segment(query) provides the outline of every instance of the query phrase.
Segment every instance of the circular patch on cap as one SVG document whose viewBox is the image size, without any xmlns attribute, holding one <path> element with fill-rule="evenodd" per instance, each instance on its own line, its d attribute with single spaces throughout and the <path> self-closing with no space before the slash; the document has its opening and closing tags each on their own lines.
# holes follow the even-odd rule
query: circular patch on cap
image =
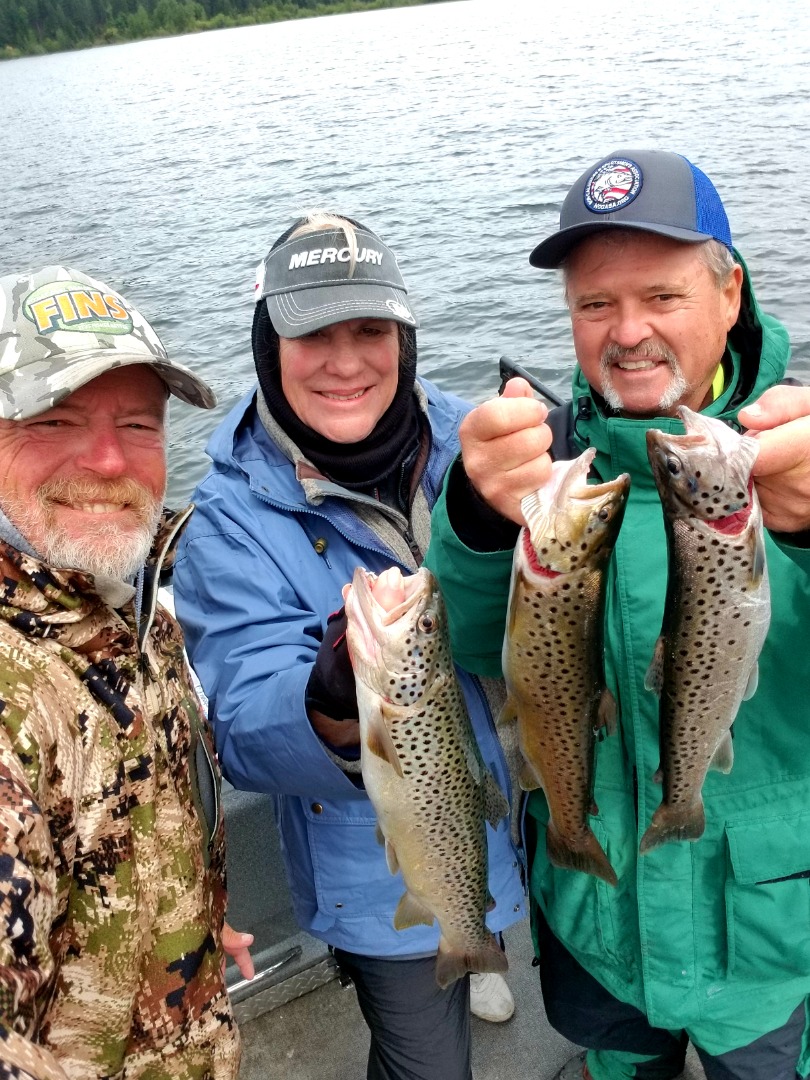
<svg viewBox="0 0 810 1080">
<path fill-rule="evenodd" d="M 587 208 L 594 213 L 604 213 L 616 211 L 632 202 L 641 190 L 642 182 L 642 173 L 637 164 L 629 159 L 613 159 L 600 165 L 591 175 L 586 182 L 584 192 L 584 201 Z"/>
</svg>

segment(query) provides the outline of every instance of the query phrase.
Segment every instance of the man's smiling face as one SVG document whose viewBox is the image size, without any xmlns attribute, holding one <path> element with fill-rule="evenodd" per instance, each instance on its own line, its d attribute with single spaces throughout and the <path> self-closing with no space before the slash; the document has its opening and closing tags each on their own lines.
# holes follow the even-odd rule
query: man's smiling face
<svg viewBox="0 0 810 1080">
<path fill-rule="evenodd" d="M 736 321 L 740 304 L 742 269 L 735 266 L 726 283 L 720 286 L 706 264 L 699 246 L 650 233 L 626 230 L 617 236 L 601 231 L 581 241 L 566 261 L 566 290 L 577 358 L 587 381 L 604 396 L 611 408 L 633 418 L 673 414 L 681 403 L 698 412 L 707 401 L 712 382 L 725 349 L 727 333 Z"/>
<path fill-rule="evenodd" d="M 167 386 L 147 365 L 134 365 L 108 371 L 72 393 L 58 405 L 34 417 L 21 421 L 0 420 L 0 507 L 35 550 L 52 565 L 123 578 L 131 576 L 142 565 L 148 553 L 161 512 L 166 483 L 165 426 Z"/>
</svg>

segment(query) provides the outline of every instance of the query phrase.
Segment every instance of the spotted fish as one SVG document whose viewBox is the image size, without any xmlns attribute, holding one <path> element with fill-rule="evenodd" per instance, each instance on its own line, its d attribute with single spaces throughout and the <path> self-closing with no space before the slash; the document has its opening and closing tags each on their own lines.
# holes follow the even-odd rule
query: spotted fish
<svg viewBox="0 0 810 1080">
<path fill-rule="evenodd" d="M 436 965 L 436 980 L 442 988 L 469 972 L 505 971 L 507 958 L 484 923 L 491 900 L 488 891 L 486 820 L 494 826 L 508 813 L 508 803 L 481 758 L 451 658 L 445 610 L 436 581 L 425 567 L 407 578 L 395 567 L 378 576 L 358 567 L 345 597 L 349 648 L 356 679 L 361 735 L 361 767 L 365 786 L 378 817 L 378 831 L 392 874 L 400 870 L 406 887 L 393 919 L 397 930 L 438 921 L 441 933 Z"/>
<path fill-rule="evenodd" d="M 741 702 L 754 694 L 757 683 L 757 660 L 769 626 L 770 604 L 761 512 L 750 474 L 759 449 L 756 439 L 740 435 L 720 421 L 680 408 L 686 435 L 670 435 L 653 429 L 647 433 L 648 455 L 664 509 L 668 547 L 669 573 L 663 626 L 645 684 L 660 695 L 660 766 L 656 778 L 663 783 L 663 799 L 641 841 L 640 852 L 647 852 L 670 840 L 698 840 L 706 826 L 701 790 L 709 767 L 728 774 L 733 762 L 731 728 Z"/>
<path fill-rule="evenodd" d="M 615 886 L 618 878 L 590 825 L 589 816 L 597 811 L 593 803 L 595 736 L 615 727 L 615 701 L 605 685 L 603 658 L 603 617 L 606 568 L 623 519 L 630 482 L 627 473 L 606 483 L 588 485 L 587 476 L 596 451 L 589 449 L 575 460 L 554 462 L 549 482 L 520 503 L 527 526 L 521 530 L 514 554 L 507 626 L 503 650 L 503 669 L 509 694 L 498 724 L 508 732 L 515 723 L 522 762 L 519 782 L 526 790 L 542 787 L 551 811 L 547 834 L 547 854 L 553 865 L 591 873 Z"/>
</svg>

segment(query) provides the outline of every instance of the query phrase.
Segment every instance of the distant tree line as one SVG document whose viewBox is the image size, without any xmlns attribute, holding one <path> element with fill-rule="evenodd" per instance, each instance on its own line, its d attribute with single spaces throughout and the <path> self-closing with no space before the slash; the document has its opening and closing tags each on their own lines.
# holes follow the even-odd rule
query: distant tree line
<svg viewBox="0 0 810 1080">
<path fill-rule="evenodd" d="M 438 0 L 274 0 L 268 3 L 257 0 L 0 0 L 0 59 L 162 36 L 205 30 L 286 20 L 303 17 L 429 3 Z"/>
</svg>

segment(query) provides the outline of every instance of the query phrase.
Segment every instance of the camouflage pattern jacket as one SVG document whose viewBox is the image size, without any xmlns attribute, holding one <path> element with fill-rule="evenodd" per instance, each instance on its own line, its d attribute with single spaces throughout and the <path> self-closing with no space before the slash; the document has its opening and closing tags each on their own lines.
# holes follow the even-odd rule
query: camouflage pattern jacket
<svg viewBox="0 0 810 1080">
<path fill-rule="evenodd" d="M 51 569 L 8 544 L 0 543 L 0 1046 L 0 1077 L 148 1078 L 154 1080 L 232 1080 L 239 1067 L 239 1041 L 223 980 L 221 933 L 225 909 L 223 824 L 219 807 L 219 779 L 208 731 L 188 676 L 178 624 L 156 603 L 159 572 L 167 564 L 186 513 L 165 517 L 147 571 L 139 627 L 132 599 L 117 611 L 104 602 L 90 575 Z"/>
</svg>

